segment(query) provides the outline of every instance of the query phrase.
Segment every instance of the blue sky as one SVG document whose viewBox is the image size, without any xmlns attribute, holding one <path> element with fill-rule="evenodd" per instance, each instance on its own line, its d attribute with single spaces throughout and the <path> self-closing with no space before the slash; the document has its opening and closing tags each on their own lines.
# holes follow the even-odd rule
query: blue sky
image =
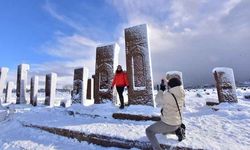
<svg viewBox="0 0 250 150">
<path fill-rule="evenodd" d="M 15 0 L 6 0 L 0 2 L 0 49 L 1 55 L 0 62 L 0 66 L 10 68 L 8 80 L 16 81 L 16 69 L 18 64 L 27 63 L 31 65 L 30 76 L 37 75 L 41 76 L 41 80 L 44 80 L 44 74 L 51 72 L 56 72 L 59 76 L 58 84 L 71 84 L 72 81 L 73 69 L 82 66 L 86 66 L 90 68 L 90 75 L 94 74 L 95 56 L 95 48 L 99 45 L 113 42 L 117 42 L 120 47 L 119 63 L 125 66 L 124 39 L 124 28 L 144 23 L 148 24 L 150 44 L 152 58 L 153 74 L 155 82 L 164 77 L 166 72 L 176 70 L 182 71 L 184 76 L 184 82 L 188 85 L 200 85 L 214 82 L 211 73 L 212 69 L 219 66 L 230 67 L 234 69 L 235 76 L 237 81 L 241 81 L 250 80 L 249 58 L 250 58 L 250 0 L 202 0 L 198 1 L 194 0 L 157 0 L 153 1 L 149 0 L 78 0 L 71 1 L 65 0 L 38 0 L 34 1 L 26 0 L 19 1 Z"/>
<path fill-rule="evenodd" d="M 41 47 L 46 43 L 55 41 L 55 35 L 58 31 L 65 35 L 71 35 L 75 33 L 79 33 L 83 36 L 87 36 L 92 39 L 101 41 L 105 40 L 109 41 L 113 40 L 113 36 L 106 36 L 109 32 L 113 33 L 112 29 L 121 21 L 117 15 L 108 9 L 113 9 L 108 5 L 104 5 L 104 1 L 100 0 L 76 1 L 73 3 L 69 1 L 60 1 L 60 5 L 57 1 L 28 1 L 30 0 L 18 1 L 11 0 L 9 1 L 1 2 L 0 9 L 0 22 L 1 26 L 0 30 L 1 34 L 0 39 L 1 43 L 0 45 L 1 53 L 5 56 L 1 59 L 1 63 L 13 69 L 22 62 L 31 63 L 39 63 L 45 61 L 49 61 L 57 58 L 50 55 L 47 55 L 40 51 Z M 55 17 L 48 9 L 53 9 L 58 16 L 66 14 L 68 19 L 64 22 Z M 74 28 L 66 22 L 69 20 L 77 20 L 76 24 Z M 99 36 L 101 34 L 104 36 Z M 75 27 L 79 26 L 79 28 Z"/>
</svg>

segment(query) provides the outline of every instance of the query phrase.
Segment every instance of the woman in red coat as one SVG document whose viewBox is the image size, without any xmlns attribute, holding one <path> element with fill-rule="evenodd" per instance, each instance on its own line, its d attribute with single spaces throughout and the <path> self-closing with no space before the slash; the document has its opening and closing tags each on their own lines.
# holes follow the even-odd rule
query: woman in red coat
<svg viewBox="0 0 250 150">
<path fill-rule="evenodd" d="M 115 85 L 119 96 L 120 102 L 121 104 L 120 109 L 123 109 L 124 107 L 124 103 L 123 92 L 126 85 L 128 89 L 129 87 L 126 71 L 125 73 L 122 69 L 122 67 L 123 66 L 119 65 L 118 64 L 117 69 L 113 80 L 111 89 L 113 89 L 113 88 Z"/>
</svg>

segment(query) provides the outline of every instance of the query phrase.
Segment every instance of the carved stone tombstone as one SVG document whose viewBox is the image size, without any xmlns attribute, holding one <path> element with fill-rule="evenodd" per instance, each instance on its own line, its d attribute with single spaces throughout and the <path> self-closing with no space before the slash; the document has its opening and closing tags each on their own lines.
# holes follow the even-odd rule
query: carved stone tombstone
<svg viewBox="0 0 250 150">
<path fill-rule="evenodd" d="M 153 105 L 154 102 L 153 97 L 153 80 L 152 73 L 151 60 L 151 56 L 148 41 L 147 26 L 148 25 L 144 24 L 125 29 L 125 34 L 126 56 L 126 62 L 128 78 L 130 87 L 128 90 L 128 94 L 129 104 L 140 104 Z"/>
<path fill-rule="evenodd" d="M 33 106 L 37 106 L 38 91 L 39 85 L 39 77 L 37 76 L 35 76 L 31 78 L 31 83 L 30 87 L 31 85 L 30 90 L 30 102 Z"/>
<path fill-rule="evenodd" d="M 45 105 L 47 105 L 53 107 L 54 105 L 56 93 L 57 76 L 57 74 L 55 73 L 49 73 L 51 74 L 47 74 L 46 77 L 45 93 Z"/>
<path fill-rule="evenodd" d="M 118 64 L 118 60 L 119 46 L 116 44 L 111 44 L 113 45 L 109 45 L 98 47 L 97 46 L 96 53 L 96 63 L 94 81 L 95 86 L 94 84 L 95 92 L 94 90 L 95 103 L 101 103 L 105 100 L 111 100 L 113 99 L 112 90 L 110 90 L 112 83 L 113 78 L 116 67 Z"/>
<path fill-rule="evenodd" d="M 177 78 L 181 81 L 182 85 L 183 86 L 184 86 L 183 81 L 182 72 L 178 71 L 170 71 L 166 73 L 166 79 L 169 80 L 172 78 Z"/>
<path fill-rule="evenodd" d="M 93 83 L 93 94 L 94 100 L 96 95 L 95 92 L 95 88 L 96 90 L 95 85 L 95 75 L 92 75 Z"/>
<path fill-rule="evenodd" d="M 7 103 L 13 102 L 11 101 L 12 99 L 12 92 L 14 88 L 14 83 L 9 81 L 10 82 L 7 82 L 6 90 L 5 101 Z"/>
<path fill-rule="evenodd" d="M 229 68 L 218 67 L 218 68 L 213 69 L 213 73 L 216 83 L 217 92 L 219 101 L 220 103 L 223 102 L 237 102 L 236 88 L 234 76 L 233 69 Z"/>
<path fill-rule="evenodd" d="M 16 104 L 29 104 L 29 102 L 26 96 L 26 90 L 27 82 L 28 72 L 30 68 L 31 67 L 27 64 L 22 64 L 18 66 L 17 77 L 17 82 L 16 95 L 17 97 Z"/>
<path fill-rule="evenodd" d="M 94 100 L 94 91 L 93 93 L 94 89 L 94 81 L 91 77 L 91 79 L 88 79 L 87 88 L 87 100 Z"/>
<path fill-rule="evenodd" d="M 9 69 L 5 67 L 1 67 L 0 70 L 0 103 L 1 105 L 3 99 L 4 99 L 3 95 L 4 97 L 3 92 L 5 85 L 6 80 L 8 71 L 9 71 Z"/>
<path fill-rule="evenodd" d="M 72 99 L 72 103 L 79 103 L 84 104 L 85 99 L 86 101 L 87 93 L 87 89 L 88 75 L 89 71 L 88 68 L 84 67 L 82 68 L 78 68 L 74 70 L 74 79 L 73 88 Z"/>
</svg>

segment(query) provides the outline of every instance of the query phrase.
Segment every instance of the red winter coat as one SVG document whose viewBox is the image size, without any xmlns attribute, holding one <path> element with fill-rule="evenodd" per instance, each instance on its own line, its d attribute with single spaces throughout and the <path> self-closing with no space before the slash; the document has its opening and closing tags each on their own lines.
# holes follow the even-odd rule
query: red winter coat
<svg viewBox="0 0 250 150">
<path fill-rule="evenodd" d="M 122 87 L 129 86 L 126 72 L 122 72 L 120 73 L 116 73 L 113 80 L 112 85 L 113 88 L 115 84 L 117 86 L 119 87 Z"/>
</svg>

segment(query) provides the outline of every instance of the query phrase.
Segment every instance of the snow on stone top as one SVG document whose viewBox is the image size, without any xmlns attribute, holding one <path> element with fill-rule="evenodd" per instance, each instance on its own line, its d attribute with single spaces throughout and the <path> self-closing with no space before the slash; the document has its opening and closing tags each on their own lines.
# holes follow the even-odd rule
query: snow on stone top
<svg viewBox="0 0 250 150">
<path fill-rule="evenodd" d="M 169 71 L 166 73 L 166 75 L 171 74 L 175 74 L 182 75 L 182 72 L 178 71 Z"/>
<path fill-rule="evenodd" d="M 9 70 L 9 68 L 5 67 L 0 67 L 0 70 L 6 72 L 10 71 Z"/>
<path fill-rule="evenodd" d="M 215 71 L 219 72 L 223 72 L 231 74 L 233 71 L 233 69 L 232 68 L 224 67 L 218 67 L 214 68 L 212 72 L 214 73 Z"/>
<path fill-rule="evenodd" d="M 138 25 L 130 27 L 125 28 L 125 31 L 131 30 L 142 31 L 146 31 L 141 29 L 143 29 L 147 28 L 147 24 L 141 24 L 139 25 Z"/>
<path fill-rule="evenodd" d="M 46 75 L 53 77 L 51 76 L 57 76 L 57 73 L 52 72 Z"/>
<path fill-rule="evenodd" d="M 30 65 L 28 64 L 20 64 L 21 68 L 24 68 L 29 70 L 30 69 Z"/>
<path fill-rule="evenodd" d="M 228 81 L 234 84 L 235 84 L 235 82 L 233 70 L 232 68 L 222 67 L 217 67 L 213 69 L 213 73 L 215 73 L 215 71 L 218 72 L 222 72 L 226 73 L 223 75 L 224 79 L 222 79 L 226 81 L 224 82 Z"/>
<path fill-rule="evenodd" d="M 111 42 L 109 43 L 101 44 L 97 45 L 97 48 L 109 46 L 114 46 L 114 48 L 119 47 L 119 45 L 115 42 Z"/>
<path fill-rule="evenodd" d="M 140 24 L 142 25 L 132 26 L 134 27 L 125 28 L 125 32 L 128 37 L 132 38 L 147 37 L 147 24 Z"/>
</svg>

